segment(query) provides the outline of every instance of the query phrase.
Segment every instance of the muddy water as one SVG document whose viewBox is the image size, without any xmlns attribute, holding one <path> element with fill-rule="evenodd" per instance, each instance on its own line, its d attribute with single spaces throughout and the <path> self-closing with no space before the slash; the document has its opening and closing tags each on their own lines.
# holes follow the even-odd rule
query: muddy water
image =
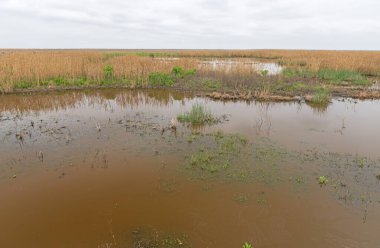
<svg viewBox="0 0 380 248">
<path fill-rule="evenodd" d="M 380 247 L 380 180 L 375 177 L 380 174 L 379 150 L 380 144 L 380 102 L 336 99 L 325 109 L 314 109 L 302 103 L 219 102 L 178 92 L 101 90 L 29 95 L 0 96 L 0 247 L 155 247 L 152 242 L 136 242 L 134 235 L 138 234 L 149 240 L 153 236 L 160 240 L 161 236 L 169 237 L 173 242 L 162 247 L 239 247 L 246 241 L 257 247 Z M 202 103 L 224 121 L 213 126 L 199 127 L 178 124 L 175 132 L 168 128 L 172 118 L 190 109 L 194 103 Z M 218 170 L 199 169 L 194 161 L 205 151 L 229 160 L 229 167 Z M 215 149 L 226 138 L 226 145 L 236 133 L 248 140 L 241 147 L 234 144 L 226 149 L 239 151 L 226 153 Z M 329 182 L 319 185 L 318 176 L 325 176 Z"/>
</svg>

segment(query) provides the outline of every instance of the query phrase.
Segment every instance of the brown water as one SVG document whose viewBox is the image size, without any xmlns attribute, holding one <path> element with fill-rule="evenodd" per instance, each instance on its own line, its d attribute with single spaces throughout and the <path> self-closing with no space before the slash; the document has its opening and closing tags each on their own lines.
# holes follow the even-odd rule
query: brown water
<svg viewBox="0 0 380 248">
<path fill-rule="evenodd" d="M 0 95 L 0 247 L 146 247 L 133 241 L 133 234 L 147 232 L 174 237 L 175 245 L 165 247 L 240 247 L 247 241 L 258 247 L 380 247 L 380 181 L 376 177 L 380 172 L 380 101 L 335 100 L 323 111 L 298 103 L 223 102 L 194 97 L 190 94 L 166 91 L 136 91 L 101 90 L 27 95 Z M 225 170 L 210 172 L 187 167 L 190 157 L 199 155 L 199 148 L 210 152 L 215 145 L 214 134 L 218 130 L 223 131 L 225 137 L 236 133 L 248 139 L 248 143 L 232 156 L 230 167 Z M 179 124 L 175 132 L 167 128 L 172 118 L 189 109 L 195 103 L 204 103 L 211 112 L 218 116 L 224 115 L 224 121 L 214 126 L 195 128 Z M 327 185 L 319 185 L 318 176 L 327 176 Z"/>
</svg>

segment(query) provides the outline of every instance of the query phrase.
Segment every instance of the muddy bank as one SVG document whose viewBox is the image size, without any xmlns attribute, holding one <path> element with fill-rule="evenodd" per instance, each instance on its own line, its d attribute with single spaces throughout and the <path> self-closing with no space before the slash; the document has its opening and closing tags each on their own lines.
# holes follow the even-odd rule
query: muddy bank
<svg viewBox="0 0 380 248">
<path fill-rule="evenodd" d="M 201 96 L 206 96 L 218 100 L 240 100 L 251 101 L 255 100 L 264 101 L 303 101 L 313 103 L 314 93 L 308 89 L 295 92 L 280 90 L 269 90 L 265 87 L 254 88 L 250 90 L 233 90 L 229 87 L 221 88 L 217 90 L 210 89 L 206 87 L 194 87 L 194 85 L 188 85 L 185 83 L 180 83 L 171 87 L 159 87 L 158 90 L 164 90 L 181 91 L 185 93 L 192 93 Z M 141 87 L 119 84 L 115 83 L 115 84 L 106 86 L 96 85 L 80 86 L 58 87 L 54 86 L 50 87 L 41 87 L 25 89 L 17 89 L 12 92 L 3 92 L 2 95 L 15 94 L 24 94 L 50 92 L 75 91 L 105 89 L 132 89 L 146 89 L 144 90 L 158 89 L 155 87 L 147 86 Z M 327 104 L 330 99 L 335 97 L 339 97 L 359 99 L 363 100 L 368 99 L 380 99 L 380 90 L 378 85 L 375 84 L 369 87 L 334 87 L 328 86 L 325 88 L 329 95 L 329 98 L 322 104 Z"/>
</svg>

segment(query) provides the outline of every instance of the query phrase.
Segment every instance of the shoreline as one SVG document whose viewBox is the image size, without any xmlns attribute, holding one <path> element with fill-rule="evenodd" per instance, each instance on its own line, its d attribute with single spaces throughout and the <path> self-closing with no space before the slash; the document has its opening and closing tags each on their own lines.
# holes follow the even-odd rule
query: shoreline
<svg viewBox="0 0 380 248">
<path fill-rule="evenodd" d="M 171 90 L 196 94 L 196 95 L 211 98 L 211 99 L 228 101 L 229 100 L 242 100 L 249 101 L 253 100 L 264 101 L 298 101 L 305 100 L 306 102 L 311 101 L 312 94 L 305 92 L 298 93 L 287 91 L 276 91 L 272 92 L 256 90 L 233 90 L 226 88 L 216 90 L 198 89 L 194 89 L 190 87 L 180 86 L 164 86 L 160 87 L 144 86 L 137 87 L 128 85 L 118 84 L 104 86 L 100 85 L 76 86 L 68 86 L 62 87 L 58 86 L 46 87 L 36 87 L 25 89 L 16 89 L 10 92 L 1 92 L 0 95 L 14 95 L 31 94 L 55 92 L 74 91 L 105 89 L 118 89 L 141 90 L 152 90 L 156 89 L 165 90 Z M 362 100 L 371 99 L 380 99 L 380 89 L 374 89 L 370 87 L 338 87 L 329 87 L 331 98 L 343 97 L 344 98 L 350 98 Z"/>
</svg>

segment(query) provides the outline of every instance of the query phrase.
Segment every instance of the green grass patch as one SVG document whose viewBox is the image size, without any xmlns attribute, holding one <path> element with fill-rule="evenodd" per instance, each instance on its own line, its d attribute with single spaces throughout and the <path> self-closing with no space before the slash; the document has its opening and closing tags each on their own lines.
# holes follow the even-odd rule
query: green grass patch
<svg viewBox="0 0 380 248">
<path fill-rule="evenodd" d="M 55 77 L 57 78 L 53 78 L 52 80 L 55 85 L 60 86 L 65 86 L 69 85 L 69 81 L 63 77 Z"/>
<path fill-rule="evenodd" d="M 150 74 L 148 79 L 149 81 L 149 85 L 154 87 L 159 86 L 170 86 L 170 87 L 174 85 L 174 78 L 170 75 L 166 73 L 160 72 L 155 72 Z"/>
<path fill-rule="evenodd" d="M 312 98 L 311 101 L 312 104 L 327 104 L 329 103 L 331 98 L 331 94 L 330 94 L 329 90 L 328 90 L 324 88 L 317 88 L 314 93 Z"/>
<path fill-rule="evenodd" d="M 291 68 L 284 68 L 282 72 L 283 76 L 286 78 L 300 77 L 305 78 L 310 78 L 315 77 L 315 73 L 307 69 L 295 68 L 297 69 Z"/>
<path fill-rule="evenodd" d="M 177 55 L 177 53 L 171 52 L 133 52 L 135 53 L 131 53 L 133 54 L 144 57 L 153 57 L 151 58 L 158 57 L 176 57 Z"/>
<path fill-rule="evenodd" d="M 104 56 L 104 60 L 108 60 L 113 58 L 115 57 L 119 57 L 128 55 L 128 53 L 126 52 L 107 52 L 109 53 L 105 53 Z"/>
<path fill-rule="evenodd" d="M 19 82 L 14 85 L 14 89 L 28 89 L 32 87 L 33 86 L 31 82 L 30 82 L 23 81 Z"/>
<path fill-rule="evenodd" d="M 351 85 L 349 84 L 360 85 L 365 85 L 369 84 L 369 83 L 368 79 L 359 72 L 348 70 L 340 70 L 324 69 L 320 69 L 317 74 L 319 79 L 325 80 L 330 82 L 334 84 L 343 84 Z"/>
<path fill-rule="evenodd" d="M 104 77 L 107 80 L 112 80 L 114 77 L 114 69 L 112 65 L 105 65 L 103 69 Z"/>
<path fill-rule="evenodd" d="M 196 73 L 196 69 L 186 70 L 181 67 L 174 67 L 171 72 L 170 74 L 163 72 L 154 72 L 149 74 L 148 81 L 150 86 L 157 87 L 157 86 L 164 87 L 172 87 L 174 84 L 178 79 L 183 79 L 188 76 L 194 75 Z"/>
<path fill-rule="evenodd" d="M 194 104 L 189 112 L 184 113 L 177 116 L 177 120 L 181 122 L 190 123 L 193 125 L 216 124 L 219 120 L 219 119 L 213 116 L 210 111 L 206 109 L 206 107 L 200 104 L 196 103 L 197 104 Z"/>
<path fill-rule="evenodd" d="M 202 81 L 202 87 L 206 89 L 216 90 L 220 90 L 222 87 L 222 83 L 218 81 L 212 80 L 206 80 Z"/>
<path fill-rule="evenodd" d="M 177 67 L 179 66 L 172 68 L 172 75 L 177 78 L 183 78 L 187 76 L 195 75 L 196 71 L 196 69 L 185 70 L 181 67 Z"/>
</svg>

